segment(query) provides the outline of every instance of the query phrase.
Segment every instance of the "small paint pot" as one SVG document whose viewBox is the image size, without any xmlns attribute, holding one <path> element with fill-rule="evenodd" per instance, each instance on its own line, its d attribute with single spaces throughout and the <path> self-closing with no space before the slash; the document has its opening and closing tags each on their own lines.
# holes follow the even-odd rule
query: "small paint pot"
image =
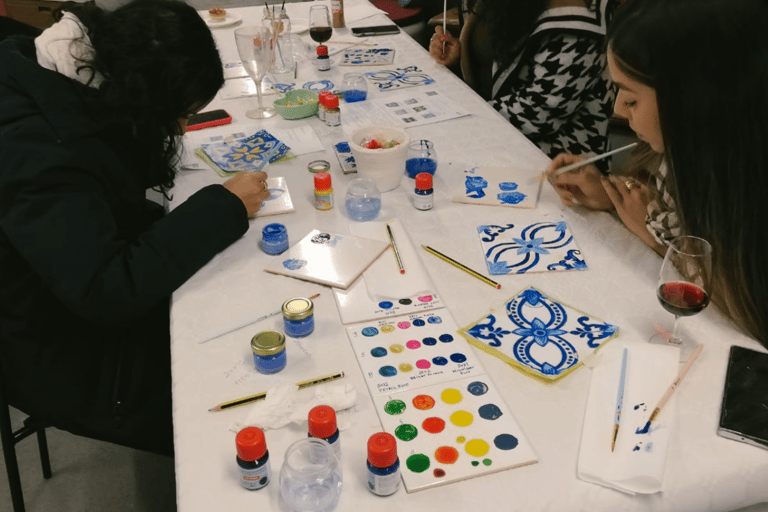
<svg viewBox="0 0 768 512">
<path fill-rule="evenodd" d="M 284 320 L 284 329 L 287 335 L 296 338 L 305 337 L 314 331 L 314 317 L 313 312 L 314 308 L 313 303 L 310 299 L 298 297 L 287 300 L 282 306 L 282 313 Z"/>
<path fill-rule="evenodd" d="M 282 333 L 275 331 L 263 331 L 254 336 L 251 341 L 251 346 L 255 367 L 260 373 L 267 374 L 271 374 L 276 373 L 284 369 L 287 363 L 287 357 L 285 349 L 285 337 Z"/>
<path fill-rule="evenodd" d="M 289 245 L 287 230 L 283 224 L 277 223 L 272 223 L 265 226 L 262 231 L 262 248 L 265 253 L 272 255 L 276 255 L 281 253 L 288 249 Z"/>
</svg>

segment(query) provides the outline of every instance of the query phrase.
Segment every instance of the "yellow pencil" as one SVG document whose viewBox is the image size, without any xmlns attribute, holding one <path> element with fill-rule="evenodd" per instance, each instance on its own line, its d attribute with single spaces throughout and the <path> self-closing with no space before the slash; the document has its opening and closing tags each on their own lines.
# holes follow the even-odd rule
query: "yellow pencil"
<svg viewBox="0 0 768 512">
<path fill-rule="evenodd" d="M 501 284 L 498 283 L 471 269 L 434 249 L 425 245 L 421 245 L 425 250 L 452 265 L 464 271 L 486 283 L 498 289 L 501 289 Z"/>
<path fill-rule="evenodd" d="M 208 411 L 215 412 L 255 402 L 266 398 L 266 392 L 262 392 L 257 394 L 222 403 L 215 406 Z M 339 379 L 345 376 L 345 372 L 340 372 L 338 373 L 332 374 L 295 383 L 299 390 Z"/>
</svg>

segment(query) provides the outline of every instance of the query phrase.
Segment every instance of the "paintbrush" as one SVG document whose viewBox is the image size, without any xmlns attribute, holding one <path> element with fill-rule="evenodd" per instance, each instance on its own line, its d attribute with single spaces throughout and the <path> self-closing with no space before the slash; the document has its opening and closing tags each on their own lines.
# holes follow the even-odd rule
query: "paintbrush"
<svg viewBox="0 0 768 512">
<path fill-rule="evenodd" d="M 627 145 L 587 159 L 573 163 L 557 169 L 550 173 L 546 171 L 540 175 L 539 181 L 543 182 L 551 176 L 557 176 L 566 172 L 572 171 L 587 165 L 603 159 L 615 154 L 632 148 L 636 146 L 639 142 L 634 142 Z"/>
</svg>

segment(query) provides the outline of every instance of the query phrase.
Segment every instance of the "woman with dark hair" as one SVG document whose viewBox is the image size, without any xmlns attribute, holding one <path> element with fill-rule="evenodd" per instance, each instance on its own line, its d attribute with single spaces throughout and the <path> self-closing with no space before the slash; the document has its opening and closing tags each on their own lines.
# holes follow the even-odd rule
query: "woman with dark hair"
<svg viewBox="0 0 768 512">
<path fill-rule="evenodd" d="M 768 247 L 764 193 L 768 188 L 768 5 L 763 0 L 630 0 L 617 14 L 607 37 L 608 66 L 617 89 L 616 114 L 625 117 L 642 142 L 646 165 L 634 166 L 649 172 L 649 180 L 603 177 L 591 166 L 550 178 L 564 203 L 577 202 L 594 209 L 615 210 L 626 226 L 662 255 L 670 239 L 683 233 L 707 239 L 713 247 L 713 300 L 749 334 L 768 346 L 768 314 L 764 304 L 768 301 L 768 277 L 761 248 Z M 564 154 L 553 161 L 552 170 L 579 159 Z"/>
<path fill-rule="evenodd" d="M 161 206 L 146 200 L 146 189 L 157 186 L 165 193 L 173 184 L 180 135 L 184 133 L 186 120 L 212 99 L 224 82 L 221 60 L 208 27 L 192 7 L 174 0 L 138 0 L 109 13 L 87 5 L 67 6 L 59 21 L 36 38 L 11 37 L 0 43 L 0 334 L 0 356 L 9 402 L 23 411 L 76 434 L 161 453 L 172 453 L 169 321 L 170 294 L 213 257 L 241 237 L 248 229 L 248 219 L 268 196 L 264 173 L 241 174 L 220 185 L 205 187 L 164 217 Z"/>
<path fill-rule="evenodd" d="M 518 129 L 551 157 L 565 150 L 573 154 L 605 152 L 607 146 L 607 131 L 613 96 L 605 74 L 605 57 L 602 50 L 606 31 L 606 17 L 616 0 L 462 0 L 462 9 L 466 14 L 459 40 L 437 27 L 428 49 L 437 62 L 451 67 L 459 63 L 463 79 Z"/>
</svg>

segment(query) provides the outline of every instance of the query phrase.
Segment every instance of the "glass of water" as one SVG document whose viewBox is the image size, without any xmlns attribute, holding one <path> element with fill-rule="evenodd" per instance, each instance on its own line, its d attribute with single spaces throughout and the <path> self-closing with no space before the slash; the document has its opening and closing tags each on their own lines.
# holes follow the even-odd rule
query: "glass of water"
<svg viewBox="0 0 768 512">
<path fill-rule="evenodd" d="M 316 438 L 303 438 L 293 443 L 286 451 L 283 464 L 280 473 L 280 492 L 283 499 L 292 512 L 331 512 L 338 504 L 342 487 L 342 473 L 340 463 L 334 454 L 331 446 L 324 440 Z"/>
</svg>

